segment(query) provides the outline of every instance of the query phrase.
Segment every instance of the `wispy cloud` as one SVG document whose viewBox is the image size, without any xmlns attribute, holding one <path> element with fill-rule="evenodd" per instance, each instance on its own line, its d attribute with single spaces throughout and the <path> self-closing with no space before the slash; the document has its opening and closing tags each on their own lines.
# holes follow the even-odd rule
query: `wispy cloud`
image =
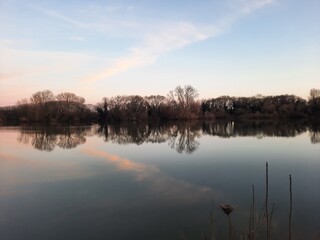
<svg viewBox="0 0 320 240">
<path fill-rule="evenodd" d="M 244 14 L 249 14 L 265 6 L 270 4 L 275 3 L 275 0 L 244 0 L 243 2 L 242 0 L 240 4 L 243 5 L 240 8 L 240 12 Z"/>
<path fill-rule="evenodd" d="M 50 9 L 39 5 L 28 5 L 31 9 L 44 15 L 50 17 L 59 21 L 65 24 L 92 32 L 92 31 L 97 32 L 107 33 L 114 32 L 119 32 L 119 29 L 124 29 L 128 30 L 132 27 L 138 25 L 132 20 L 128 21 L 123 19 L 123 15 L 136 9 L 132 6 L 125 7 L 118 5 L 113 5 L 101 6 L 92 4 L 81 9 L 81 7 L 72 10 L 73 15 L 68 15 L 59 11 Z"/>
<path fill-rule="evenodd" d="M 82 78 L 82 83 L 90 82 L 90 83 L 106 79 L 113 76 L 130 69 L 147 65 L 154 63 L 158 58 L 166 53 L 185 47 L 194 43 L 208 39 L 223 33 L 237 20 L 243 16 L 251 13 L 275 1 L 276 0 L 233 0 L 231 3 L 231 11 L 229 15 L 227 14 L 224 19 L 220 19 L 219 24 L 202 25 L 184 21 L 178 22 L 174 21 L 164 22 L 155 21 L 154 23 L 144 23 L 136 24 L 117 19 L 109 18 L 105 18 L 101 12 L 101 8 L 105 12 L 109 13 L 123 11 L 130 11 L 135 8 L 131 6 L 124 9 L 119 5 L 98 6 L 94 5 L 89 5 L 89 10 L 90 14 L 95 14 L 100 21 L 89 23 L 81 22 L 63 14 L 52 10 L 37 6 L 32 6 L 32 8 L 56 19 L 75 26 L 88 29 L 90 31 L 109 31 L 113 26 L 122 27 L 133 30 L 139 28 L 139 39 L 142 35 L 142 40 L 139 45 L 128 50 L 128 55 L 115 59 L 111 65 L 109 60 L 104 69 L 97 70 L 96 72 Z M 84 37 L 73 36 L 69 39 L 76 41 L 84 41 Z"/>
<path fill-rule="evenodd" d="M 162 54 L 184 47 L 198 41 L 201 41 L 208 38 L 209 36 L 199 29 L 198 29 L 193 25 L 189 23 L 183 22 L 174 23 L 169 26 L 164 26 L 155 33 L 146 34 L 145 40 L 142 46 L 130 49 L 130 53 L 128 56 L 115 60 L 111 67 L 107 67 L 107 68 L 93 75 L 87 77 L 83 79 L 83 82 L 92 82 L 104 79 L 112 76 L 132 68 L 146 65 L 154 63 Z"/>
<path fill-rule="evenodd" d="M 29 5 L 30 8 L 37 11 L 42 13 L 46 15 L 57 19 L 67 23 L 70 24 L 71 24 L 77 27 L 84 28 L 89 28 L 90 26 L 90 25 L 83 22 L 79 21 L 67 16 L 60 13 L 56 11 L 45 8 L 39 6 L 33 5 Z"/>
<path fill-rule="evenodd" d="M 237 3 L 237 10 L 219 21 L 219 24 L 205 25 L 197 25 L 187 22 L 172 22 L 164 24 L 160 27 L 159 26 L 155 29 L 161 29 L 155 32 L 146 33 L 144 40 L 140 47 L 132 48 L 127 56 L 115 60 L 114 63 L 108 66 L 104 69 L 98 72 L 84 78 L 82 82 L 93 82 L 106 79 L 129 69 L 154 63 L 159 57 L 168 52 L 182 48 L 197 42 L 209 39 L 223 33 L 230 28 L 233 23 L 245 15 L 247 15 L 271 3 L 275 2 L 275 0 L 241 0 L 232 3 Z"/>
</svg>

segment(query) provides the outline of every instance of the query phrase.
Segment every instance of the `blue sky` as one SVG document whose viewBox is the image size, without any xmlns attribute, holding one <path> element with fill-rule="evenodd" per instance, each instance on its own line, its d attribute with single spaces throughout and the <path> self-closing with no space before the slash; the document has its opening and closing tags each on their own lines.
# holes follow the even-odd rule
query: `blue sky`
<svg viewBox="0 0 320 240">
<path fill-rule="evenodd" d="M 121 95 L 137 94 L 142 96 L 156 94 L 165 95 L 178 85 L 193 85 L 198 91 L 201 98 L 217 97 L 223 95 L 242 96 L 288 94 L 294 94 L 307 99 L 310 88 L 320 88 L 320 2 L 316 0 L 262 0 L 190 1 L 145 0 L 137 1 L 90 1 L 0 0 L 0 106 L 14 104 L 22 98 L 28 98 L 35 92 L 48 89 L 57 94 L 67 90 L 85 98 L 87 103 L 95 103 L 106 97 Z"/>
</svg>

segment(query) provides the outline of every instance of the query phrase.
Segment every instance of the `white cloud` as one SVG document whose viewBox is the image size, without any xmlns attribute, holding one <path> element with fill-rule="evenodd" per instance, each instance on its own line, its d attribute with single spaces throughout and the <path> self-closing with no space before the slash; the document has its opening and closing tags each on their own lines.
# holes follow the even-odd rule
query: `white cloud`
<svg viewBox="0 0 320 240">
<path fill-rule="evenodd" d="M 57 11 L 40 6 L 36 5 L 28 5 L 31 9 L 42 14 L 46 16 L 57 20 L 65 24 L 82 29 L 89 32 L 93 32 L 118 34 L 120 32 L 126 32 L 131 33 L 132 28 L 136 29 L 138 24 L 133 20 L 124 20 L 123 16 L 130 12 L 134 11 L 135 8 L 132 6 L 125 7 L 118 5 L 109 5 L 105 6 L 90 4 L 89 6 L 81 7 L 74 9 L 68 14 Z"/>
<path fill-rule="evenodd" d="M 240 14 L 242 14 L 246 15 L 251 13 L 267 5 L 272 4 L 276 2 L 276 0 L 234 0 L 236 1 L 232 1 L 230 5 L 231 7 L 237 9 L 237 12 L 238 10 Z"/>
<path fill-rule="evenodd" d="M 134 7 L 130 6 L 125 9 L 121 6 L 116 5 L 112 6 L 101 6 L 91 5 L 86 16 L 94 16 L 90 22 L 85 22 L 76 20 L 59 12 L 37 6 L 30 6 L 35 10 L 39 11 L 44 14 L 68 24 L 82 28 L 88 31 L 101 31 L 110 33 L 111 29 L 122 28 L 121 32 L 125 32 L 125 34 L 131 34 L 135 32 L 135 37 L 141 39 L 140 44 L 129 49 L 128 55 L 115 59 L 110 65 L 110 61 L 104 60 L 107 62 L 106 67 L 96 71 L 88 76 L 82 78 L 82 82 L 93 82 L 106 79 L 132 68 L 148 65 L 153 63 L 161 56 L 167 53 L 190 45 L 196 42 L 202 41 L 223 33 L 230 28 L 233 23 L 241 17 L 251 13 L 275 1 L 276 0 L 234 0 L 233 4 L 235 11 L 228 14 L 224 18 L 219 20 L 219 25 L 215 24 L 208 25 L 191 23 L 187 21 L 171 21 L 165 22 L 158 20 L 153 20 L 153 22 L 130 22 L 130 21 L 103 15 L 102 12 L 105 11 L 110 13 L 124 11 L 133 11 Z M 84 41 L 85 37 L 76 36 L 72 36 L 68 38 L 74 41 Z M 78 9 L 82 14 L 84 9 Z M 82 19 L 90 19 L 84 16 Z M 122 31 L 125 29 L 129 31 Z"/>
<path fill-rule="evenodd" d="M 116 60 L 112 66 L 105 69 L 91 76 L 87 77 L 82 80 L 85 82 L 92 82 L 104 79 L 117 74 L 131 68 L 137 67 L 154 63 L 157 59 L 161 55 L 176 49 L 182 48 L 195 42 L 205 40 L 210 36 L 199 30 L 193 25 L 189 23 L 183 22 L 178 23 L 173 23 L 168 26 L 164 26 L 155 33 L 151 33 L 146 35 L 144 42 L 142 46 L 130 49 L 130 54 L 126 57 L 120 58 Z"/>
<path fill-rule="evenodd" d="M 219 26 L 197 25 L 187 22 L 172 22 L 164 24 L 165 25 L 155 27 L 158 31 L 145 34 L 145 38 L 141 46 L 131 49 L 129 55 L 115 60 L 113 64 L 94 74 L 83 79 L 84 82 L 92 82 L 102 80 L 132 68 L 150 64 L 156 61 L 161 55 L 174 50 L 185 47 L 199 41 L 202 41 L 220 34 L 229 29 L 232 24 L 244 15 L 247 15 L 275 1 L 276 0 L 240 0 L 232 3 L 237 3 L 237 11 L 231 15 L 227 15 L 225 19 L 220 19 Z"/>
<path fill-rule="evenodd" d="M 91 26 L 87 24 L 64 15 L 56 11 L 49 9 L 44 8 L 39 6 L 33 5 L 29 5 L 30 8 L 37 11 L 42 13 L 48 16 L 55 18 L 59 20 L 75 26 L 77 27 L 84 28 L 88 28 Z"/>
</svg>

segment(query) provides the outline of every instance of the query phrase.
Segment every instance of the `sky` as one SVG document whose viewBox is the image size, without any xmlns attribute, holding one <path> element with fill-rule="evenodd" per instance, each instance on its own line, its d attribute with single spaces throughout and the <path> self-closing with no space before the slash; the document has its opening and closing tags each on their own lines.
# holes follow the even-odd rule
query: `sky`
<svg viewBox="0 0 320 240">
<path fill-rule="evenodd" d="M 198 90 L 200 99 L 214 98 L 222 95 L 241 96 L 293 94 L 307 99 L 311 88 L 320 88 L 320 0 L 204 0 L 200 1 L 188 0 L 90 0 L 27 0 L 0 0 L 0 106 L 14 105 L 19 100 L 29 98 L 33 93 L 47 89 L 56 94 L 63 92 L 71 92 L 86 99 L 86 103 L 95 104 L 104 98 L 119 95 L 166 95 L 177 86 L 191 85 Z"/>
</svg>

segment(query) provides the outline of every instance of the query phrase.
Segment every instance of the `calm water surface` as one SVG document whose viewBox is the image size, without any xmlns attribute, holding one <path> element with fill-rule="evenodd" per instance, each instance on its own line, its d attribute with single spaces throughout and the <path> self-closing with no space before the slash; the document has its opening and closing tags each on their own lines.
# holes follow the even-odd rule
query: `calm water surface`
<svg viewBox="0 0 320 240">
<path fill-rule="evenodd" d="M 231 214 L 232 220 L 232 232 L 240 239 L 246 239 L 252 201 L 252 184 L 255 188 L 255 222 L 257 239 L 265 239 L 265 223 L 263 213 L 265 190 L 265 166 L 267 161 L 269 166 L 269 211 L 275 206 L 272 216 L 271 239 L 288 239 L 289 193 L 289 174 L 292 174 L 293 188 L 292 231 L 293 239 L 320 239 L 320 132 L 318 126 L 300 123 L 210 123 L 195 122 L 187 124 L 141 125 L 76 127 L 64 128 L 0 127 L 0 240 L 25 239 L 204 239 L 210 236 L 210 210 L 214 210 L 215 234 L 218 240 L 227 238 L 227 216 L 219 209 L 219 204 L 232 204 L 235 209 Z"/>
</svg>

